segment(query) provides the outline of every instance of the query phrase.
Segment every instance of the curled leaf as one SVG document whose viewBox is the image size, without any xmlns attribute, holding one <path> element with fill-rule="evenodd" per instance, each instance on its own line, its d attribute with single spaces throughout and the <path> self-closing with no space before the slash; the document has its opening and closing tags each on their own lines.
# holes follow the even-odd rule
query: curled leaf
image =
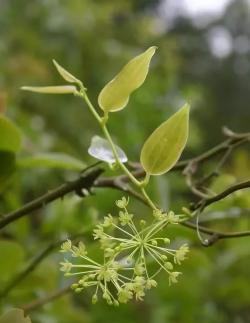
<svg viewBox="0 0 250 323">
<path fill-rule="evenodd" d="M 110 164 L 112 164 L 116 162 L 112 149 L 109 142 L 105 139 L 98 136 L 94 136 L 91 141 L 91 144 L 88 150 L 89 154 L 97 159 L 104 161 Z M 115 147 L 119 157 L 119 160 L 123 163 L 127 162 L 127 157 L 123 150 L 120 147 L 116 146 Z"/>
<path fill-rule="evenodd" d="M 68 82 L 73 83 L 78 83 L 78 84 L 82 82 L 79 80 L 65 69 L 60 65 L 55 61 L 57 60 L 53 60 L 53 62 L 58 72 L 62 77 L 62 78 Z"/>
<path fill-rule="evenodd" d="M 41 87 L 25 86 L 21 87 L 22 90 L 39 93 L 48 94 L 75 94 L 77 93 L 77 89 L 75 86 L 71 86 L 63 85 L 61 86 L 49 86 Z"/>
<path fill-rule="evenodd" d="M 148 73 L 150 61 L 156 50 L 156 46 L 152 46 L 143 53 L 137 56 L 128 62 L 122 69 L 102 90 L 99 95 L 98 100 L 99 105 L 106 113 L 111 112 L 118 111 L 124 108 L 127 104 L 129 100 L 131 93 L 142 85 Z"/>
<path fill-rule="evenodd" d="M 151 175 L 160 175 L 166 172 L 172 168 L 178 160 L 186 144 L 188 136 L 189 105 L 187 104 L 158 127 L 150 136 L 145 142 L 141 152 L 141 158 L 140 156 L 141 163 L 146 172 Z"/>
</svg>

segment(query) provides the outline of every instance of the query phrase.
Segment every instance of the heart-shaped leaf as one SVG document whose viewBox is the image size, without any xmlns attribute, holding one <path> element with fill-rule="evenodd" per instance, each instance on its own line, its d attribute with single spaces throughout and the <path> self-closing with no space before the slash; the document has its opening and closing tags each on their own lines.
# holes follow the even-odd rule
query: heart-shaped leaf
<svg viewBox="0 0 250 323">
<path fill-rule="evenodd" d="M 187 103 L 186 105 L 157 128 L 150 136 L 145 142 L 141 152 L 141 158 L 140 156 L 141 163 L 146 172 L 151 175 L 160 175 L 166 172 L 172 168 L 178 160 L 186 144 L 188 136 L 189 105 Z"/>
<path fill-rule="evenodd" d="M 17 152 L 21 147 L 21 134 L 19 130 L 14 123 L 13 124 L 10 120 L 3 116 L 0 116 L 0 150 L 3 151 Z"/>
<path fill-rule="evenodd" d="M 142 85 L 148 73 L 150 61 L 155 52 L 156 48 L 154 45 L 147 50 L 143 53 L 137 56 L 128 62 L 122 69 L 102 90 L 99 95 L 98 100 L 99 105 L 106 113 L 111 112 L 118 111 L 124 108 L 127 104 L 129 100 L 131 93 Z"/>
<path fill-rule="evenodd" d="M 105 139 L 98 136 L 94 136 L 91 141 L 91 144 L 88 150 L 89 154 L 97 159 L 104 161 L 110 164 L 112 164 L 116 162 L 112 149 L 109 142 Z M 119 157 L 119 160 L 123 163 L 127 162 L 127 157 L 123 150 L 117 146 L 115 146 L 117 152 Z"/>
</svg>

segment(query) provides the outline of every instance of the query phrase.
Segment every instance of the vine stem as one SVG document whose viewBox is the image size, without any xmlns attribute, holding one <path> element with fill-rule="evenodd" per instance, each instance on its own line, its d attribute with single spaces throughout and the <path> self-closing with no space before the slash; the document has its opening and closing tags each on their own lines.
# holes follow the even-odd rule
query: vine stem
<svg viewBox="0 0 250 323">
<path fill-rule="evenodd" d="M 141 188 L 141 190 L 145 198 L 150 206 L 153 210 L 158 210 L 158 209 L 154 203 L 150 198 L 145 190 L 145 188 Z"/>
<path fill-rule="evenodd" d="M 157 208 L 146 192 L 145 187 L 147 184 L 149 180 L 150 175 L 146 175 L 146 177 L 144 181 L 140 181 L 136 179 L 126 166 L 121 162 L 114 143 L 108 129 L 106 125 L 108 118 L 107 114 L 102 118 L 97 112 L 95 108 L 88 97 L 85 91 L 82 88 L 82 90 L 79 94 L 80 97 L 85 101 L 91 112 L 99 124 L 104 134 L 110 145 L 115 158 L 116 162 L 119 166 L 129 178 L 134 185 L 138 187 L 141 191 L 146 200 L 153 210 L 156 210 Z"/>
<path fill-rule="evenodd" d="M 106 125 L 101 124 L 101 127 L 105 136 L 109 142 L 116 160 L 117 163 L 120 167 L 123 170 L 133 183 L 134 184 L 138 187 L 142 186 L 141 185 L 141 182 L 136 179 L 128 169 L 120 160 L 115 146 L 108 130 L 106 126 Z"/>
</svg>

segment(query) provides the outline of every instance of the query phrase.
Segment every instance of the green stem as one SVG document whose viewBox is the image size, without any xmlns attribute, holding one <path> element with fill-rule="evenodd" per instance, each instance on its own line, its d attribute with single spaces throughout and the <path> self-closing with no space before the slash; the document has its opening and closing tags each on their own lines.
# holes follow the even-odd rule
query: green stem
<svg viewBox="0 0 250 323">
<path fill-rule="evenodd" d="M 100 125 L 102 125 L 102 119 L 96 111 L 94 107 L 88 97 L 86 93 L 82 94 L 81 96 L 85 101 L 91 112 L 94 116 Z"/>
<path fill-rule="evenodd" d="M 146 200 L 150 207 L 154 210 L 158 210 L 158 209 L 154 203 L 150 198 L 147 193 L 143 187 L 141 187 L 142 194 L 143 194 Z"/>
<path fill-rule="evenodd" d="M 107 128 L 105 124 L 105 120 L 99 116 L 91 102 L 88 97 L 86 93 L 83 93 L 81 96 L 85 101 L 91 112 L 94 116 L 100 125 L 103 132 L 106 138 L 110 144 L 112 151 L 116 160 L 116 162 L 120 167 L 126 174 L 134 184 L 138 187 L 142 186 L 141 185 L 141 182 L 137 180 L 127 168 L 120 160 L 114 143 Z"/>
<path fill-rule="evenodd" d="M 138 187 L 142 186 L 141 185 L 141 182 L 137 180 L 127 168 L 120 160 L 114 144 L 112 139 L 106 126 L 106 125 L 101 124 L 101 127 L 105 136 L 109 142 L 117 163 L 120 167 L 126 174 L 134 184 Z"/>
<path fill-rule="evenodd" d="M 115 158 L 116 162 L 119 166 L 129 178 L 134 185 L 141 189 L 141 191 L 149 205 L 153 210 L 157 210 L 157 208 L 146 192 L 144 188 L 147 184 L 150 176 L 147 173 L 145 178 L 142 182 L 137 180 L 129 170 L 120 160 L 114 143 L 109 132 L 107 127 L 106 126 L 107 116 L 103 118 L 101 118 L 99 114 L 96 111 L 94 107 L 88 97 L 86 93 L 87 92 L 82 92 L 80 95 L 85 101 L 91 112 L 98 122 L 104 134 L 110 145 Z"/>
<path fill-rule="evenodd" d="M 144 179 L 141 183 L 142 188 L 143 187 L 146 187 L 149 182 L 150 178 L 150 174 L 146 172 L 145 178 Z"/>
</svg>

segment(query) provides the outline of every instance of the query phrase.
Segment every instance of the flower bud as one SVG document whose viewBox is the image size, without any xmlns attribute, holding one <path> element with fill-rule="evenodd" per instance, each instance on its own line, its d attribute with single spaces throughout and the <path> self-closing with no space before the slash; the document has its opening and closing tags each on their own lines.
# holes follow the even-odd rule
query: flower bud
<svg viewBox="0 0 250 323">
<path fill-rule="evenodd" d="M 92 297 L 92 304 L 96 304 L 98 300 L 98 298 L 96 294 L 95 293 Z"/>
<path fill-rule="evenodd" d="M 173 266 L 171 262 L 166 262 L 164 265 L 164 267 L 168 270 L 172 270 L 173 268 Z"/>
</svg>

